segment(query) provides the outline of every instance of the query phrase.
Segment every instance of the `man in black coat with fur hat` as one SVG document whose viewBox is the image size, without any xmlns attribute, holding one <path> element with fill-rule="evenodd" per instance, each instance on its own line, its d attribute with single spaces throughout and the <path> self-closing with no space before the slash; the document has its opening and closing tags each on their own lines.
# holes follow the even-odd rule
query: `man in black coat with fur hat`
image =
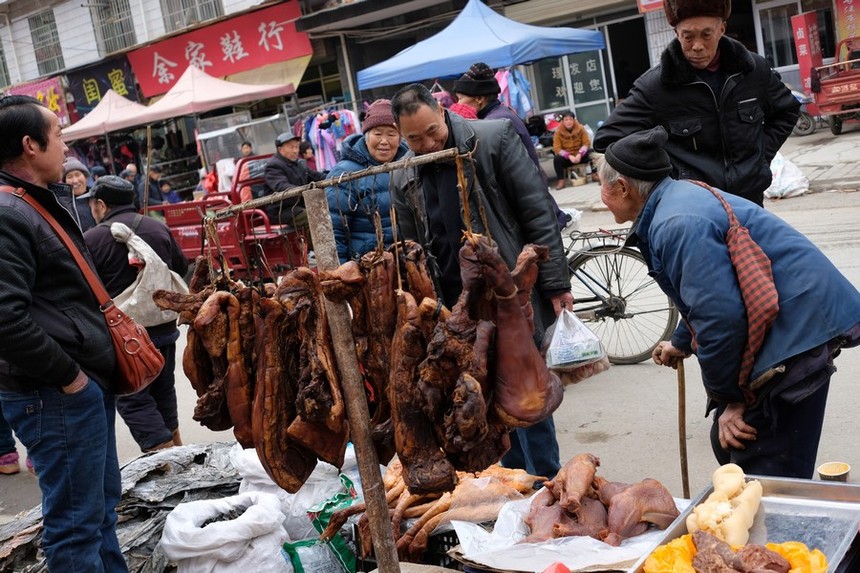
<svg viewBox="0 0 860 573">
<path fill-rule="evenodd" d="M 762 205 L 764 192 L 771 183 L 770 163 L 792 130 L 799 113 L 799 103 L 774 73 L 763 57 L 749 51 L 739 42 L 724 36 L 731 11 L 731 0 L 664 0 L 664 9 L 670 25 L 675 29 L 676 37 L 661 55 L 661 63 L 638 77 L 629 94 L 597 132 L 594 142 L 595 151 L 604 152 L 608 145 L 629 134 L 662 125 L 670 135 L 666 150 L 671 158 L 674 178 L 702 180 L 714 186 Z"/>
</svg>

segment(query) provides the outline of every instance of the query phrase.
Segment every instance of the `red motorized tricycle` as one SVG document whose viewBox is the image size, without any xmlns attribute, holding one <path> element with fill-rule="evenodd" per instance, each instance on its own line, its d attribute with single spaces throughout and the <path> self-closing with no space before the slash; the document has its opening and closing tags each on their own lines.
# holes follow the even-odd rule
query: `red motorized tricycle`
<svg viewBox="0 0 860 573">
<path fill-rule="evenodd" d="M 820 113 L 828 118 L 831 131 L 835 136 L 841 134 L 844 121 L 860 121 L 860 37 L 851 37 L 840 41 L 837 46 L 835 63 L 811 69 L 811 89 Z"/>
<path fill-rule="evenodd" d="M 234 279 L 259 280 L 266 281 L 275 279 L 290 269 L 308 264 L 307 229 L 296 229 L 286 225 L 273 225 L 264 211 L 257 209 L 246 210 L 228 219 L 212 222 L 207 229 L 203 219 L 218 210 L 240 203 L 240 192 L 263 185 L 261 169 L 256 169 L 271 156 L 256 156 L 240 159 L 237 163 L 231 190 L 221 193 L 210 193 L 199 199 L 173 204 L 166 204 L 149 207 L 148 211 L 161 214 L 187 258 L 193 262 L 198 255 L 211 255 L 213 260 L 230 272 Z"/>
</svg>

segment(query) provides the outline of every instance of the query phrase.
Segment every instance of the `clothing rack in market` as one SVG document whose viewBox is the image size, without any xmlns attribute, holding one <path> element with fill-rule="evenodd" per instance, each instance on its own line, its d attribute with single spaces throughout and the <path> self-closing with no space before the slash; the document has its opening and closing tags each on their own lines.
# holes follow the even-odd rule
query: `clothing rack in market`
<svg viewBox="0 0 860 573">
<path fill-rule="evenodd" d="M 352 333 L 351 314 L 346 300 L 338 302 L 325 299 L 326 315 L 342 389 L 350 431 L 350 438 L 354 445 L 378 571 L 382 573 L 400 573 L 400 568 L 379 461 L 372 438 L 369 411 Z M 204 219 L 204 224 L 213 226 L 216 220 L 231 217 L 244 210 L 257 208 L 300 195 L 303 196 L 319 271 L 335 270 L 340 264 L 328 204 L 325 193 L 327 187 L 369 176 L 426 164 L 452 160 L 459 157 L 459 150 L 455 148 L 368 168 L 248 201 L 219 210 Z"/>
</svg>

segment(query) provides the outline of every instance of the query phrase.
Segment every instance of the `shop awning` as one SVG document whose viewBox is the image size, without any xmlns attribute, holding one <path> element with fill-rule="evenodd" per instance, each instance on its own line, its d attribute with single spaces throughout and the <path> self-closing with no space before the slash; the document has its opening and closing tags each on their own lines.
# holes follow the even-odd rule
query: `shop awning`
<svg viewBox="0 0 860 573">
<path fill-rule="evenodd" d="M 64 141 L 69 141 L 91 137 L 101 136 L 107 133 L 140 125 L 146 122 L 141 120 L 148 112 L 148 107 L 130 100 L 118 94 L 113 89 L 108 89 L 98 104 L 83 118 L 74 124 L 63 129 L 61 134 Z"/>
<path fill-rule="evenodd" d="M 499 15 L 479 0 L 470 0 L 461 13 L 441 32 L 404 50 L 387 60 L 358 72 L 359 90 L 443 77 L 457 76 L 465 72 L 473 63 L 482 62 L 494 68 L 504 67 L 531 62 L 545 58 L 580 52 L 604 49 L 605 43 L 602 35 L 599 31 L 561 27 L 541 27 L 523 24 Z"/>
<path fill-rule="evenodd" d="M 189 66 L 171 89 L 157 102 L 147 108 L 143 123 L 151 123 L 181 116 L 197 114 L 223 107 L 295 93 L 294 84 L 246 84 L 222 80 L 211 76 L 193 66 Z"/>
</svg>

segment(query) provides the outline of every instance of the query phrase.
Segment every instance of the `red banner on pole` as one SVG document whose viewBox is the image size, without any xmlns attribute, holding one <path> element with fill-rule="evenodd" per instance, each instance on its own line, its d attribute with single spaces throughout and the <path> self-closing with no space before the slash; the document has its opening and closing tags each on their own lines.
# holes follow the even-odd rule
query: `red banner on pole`
<svg viewBox="0 0 860 573">
<path fill-rule="evenodd" d="M 301 15 L 298 0 L 291 0 L 265 9 L 242 15 L 165 40 L 128 53 L 128 58 L 144 96 L 150 97 L 164 93 L 170 89 L 188 66 L 192 65 L 215 77 L 222 77 L 250 70 L 270 64 L 310 55 L 314 52 L 306 33 L 296 31 L 295 22 Z"/>
<path fill-rule="evenodd" d="M 638 9 L 639 13 L 644 13 L 659 10 L 663 8 L 663 0 L 637 0 L 638 4 Z"/>
<path fill-rule="evenodd" d="M 816 12 L 807 12 L 791 17 L 791 21 L 802 84 L 801 89 L 806 95 L 811 95 L 811 69 L 822 65 L 822 57 Z M 813 115 L 818 115 L 818 110 L 814 103 L 807 104 L 807 111 Z"/>
</svg>

